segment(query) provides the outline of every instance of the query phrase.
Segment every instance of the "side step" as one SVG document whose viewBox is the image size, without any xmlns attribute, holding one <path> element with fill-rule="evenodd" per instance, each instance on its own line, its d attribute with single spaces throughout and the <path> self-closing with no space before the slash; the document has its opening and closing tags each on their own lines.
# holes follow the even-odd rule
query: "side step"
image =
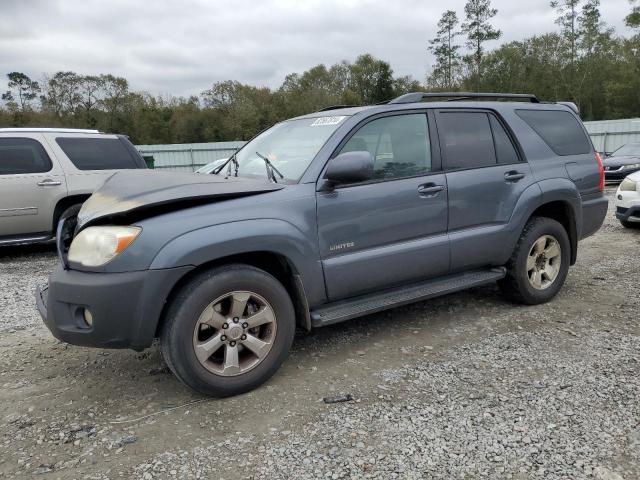
<svg viewBox="0 0 640 480">
<path fill-rule="evenodd" d="M 471 271 L 430 280 L 423 282 L 395 288 L 376 293 L 363 295 L 333 303 L 311 312 L 312 327 L 319 327 L 378 312 L 383 310 L 440 296 L 469 288 L 494 282 L 505 277 L 507 270 L 503 267 Z"/>
</svg>

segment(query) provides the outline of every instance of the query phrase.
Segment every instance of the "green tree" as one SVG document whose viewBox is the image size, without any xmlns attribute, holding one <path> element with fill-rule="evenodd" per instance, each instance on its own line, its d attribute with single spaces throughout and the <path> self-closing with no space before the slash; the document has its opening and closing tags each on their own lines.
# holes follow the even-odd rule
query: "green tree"
<svg viewBox="0 0 640 480">
<path fill-rule="evenodd" d="M 443 13 L 437 25 L 438 29 L 436 33 L 436 37 L 429 41 L 429 45 L 428 50 L 434 54 L 436 62 L 429 78 L 429 84 L 437 88 L 443 88 L 449 90 L 453 90 L 458 74 L 458 70 L 460 66 L 460 46 L 455 42 L 455 38 L 461 33 L 457 30 L 459 22 L 456 12 L 452 10 L 448 10 Z"/>
<path fill-rule="evenodd" d="M 19 72 L 12 72 L 7 74 L 9 90 L 2 94 L 2 100 L 4 100 L 10 110 L 24 112 L 32 109 L 32 101 L 36 99 L 41 90 L 39 83 L 23 73 Z"/>
<path fill-rule="evenodd" d="M 384 101 L 390 100 L 393 96 L 393 71 L 388 63 L 375 58 L 369 54 L 359 55 L 356 60 L 349 68 L 349 76 L 348 87 L 352 92 L 356 94 L 362 104 L 375 104 Z"/>
<path fill-rule="evenodd" d="M 44 92 L 41 101 L 43 110 L 52 113 L 55 117 L 60 118 L 72 116 L 76 111 L 80 103 L 81 97 L 78 90 L 80 82 L 80 77 L 74 72 L 69 71 L 65 72 L 56 72 L 53 76 L 45 76 L 45 81 L 43 82 Z"/>
<path fill-rule="evenodd" d="M 502 32 L 491 25 L 490 20 L 497 15 L 497 9 L 491 7 L 491 0 L 468 0 L 464 8 L 465 12 L 465 21 L 462 25 L 462 32 L 466 34 L 467 38 L 467 46 L 473 51 L 466 59 L 468 63 L 473 65 L 475 69 L 475 76 L 476 90 L 480 91 L 482 83 L 482 62 L 485 51 L 484 44 L 489 41 L 496 40 L 501 37 Z"/>
<path fill-rule="evenodd" d="M 628 27 L 636 29 L 640 27 L 640 7 L 637 3 L 637 0 L 629 0 L 632 7 L 632 11 L 625 17 L 625 23 Z"/>
</svg>

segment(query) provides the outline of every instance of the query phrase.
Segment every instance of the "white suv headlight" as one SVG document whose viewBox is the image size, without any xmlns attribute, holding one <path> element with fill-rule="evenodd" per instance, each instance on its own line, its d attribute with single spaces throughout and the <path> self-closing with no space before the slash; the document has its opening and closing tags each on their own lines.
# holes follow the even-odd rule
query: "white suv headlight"
<svg viewBox="0 0 640 480">
<path fill-rule="evenodd" d="M 123 251 L 135 240 L 142 230 L 140 227 L 122 226 L 97 226 L 95 227 L 89 227 L 81 231 L 73 240 L 69 249 L 68 256 L 69 262 L 79 263 L 84 266 L 92 267 L 101 266 L 107 263 Z"/>
<path fill-rule="evenodd" d="M 636 191 L 637 187 L 637 183 L 629 178 L 625 178 L 621 183 L 619 187 L 620 192 L 621 191 Z"/>
</svg>

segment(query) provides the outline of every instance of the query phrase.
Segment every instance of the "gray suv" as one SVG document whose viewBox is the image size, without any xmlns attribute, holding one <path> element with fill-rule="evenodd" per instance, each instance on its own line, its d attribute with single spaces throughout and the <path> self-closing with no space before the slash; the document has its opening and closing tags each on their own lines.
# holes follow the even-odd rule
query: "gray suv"
<svg viewBox="0 0 640 480">
<path fill-rule="evenodd" d="M 55 235 L 55 229 L 59 219 L 78 209 L 80 204 L 85 200 L 110 176 L 118 169 L 133 169 L 146 168 L 145 162 L 126 137 L 120 135 L 104 134 L 94 130 L 38 128 L 0 128 L 0 245 L 23 244 L 51 240 Z"/>
<path fill-rule="evenodd" d="M 226 396 L 251 390 L 266 381 L 286 358 L 297 327 L 307 330 L 495 281 L 510 298 L 531 305 L 551 300 L 563 285 L 570 265 L 575 264 L 579 241 L 599 229 L 607 212 L 603 167 L 574 108 L 563 104 L 541 103 L 532 95 L 412 93 L 377 106 L 328 109 L 279 123 L 254 138 L 211 175 L 118 172 L 84 204 L 77 217 L 62 218 L 58 243 L 61 262 L 46 286 L 37 292 L 37 304 L 47 326 L 57 338 L 76 345 L 143 350 L 158 336 L 166 363 L 182 382 L 205 395 Z"/>
</svg>

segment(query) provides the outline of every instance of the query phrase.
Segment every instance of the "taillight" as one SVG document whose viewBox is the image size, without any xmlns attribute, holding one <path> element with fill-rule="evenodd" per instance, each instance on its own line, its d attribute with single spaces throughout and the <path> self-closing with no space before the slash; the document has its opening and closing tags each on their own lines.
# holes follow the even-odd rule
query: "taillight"
<svg viewBox="0 0 640 480">
<path fill-rule="evenodd" d="M 605 187 L 605 175 L 602 160 L 598 152 L 595 153 L 595 158 L 597 162 L 600 177 L 599 178 L 599 185 L 598 187 L 601 192 L 603 192 Z"/>
</svg>

